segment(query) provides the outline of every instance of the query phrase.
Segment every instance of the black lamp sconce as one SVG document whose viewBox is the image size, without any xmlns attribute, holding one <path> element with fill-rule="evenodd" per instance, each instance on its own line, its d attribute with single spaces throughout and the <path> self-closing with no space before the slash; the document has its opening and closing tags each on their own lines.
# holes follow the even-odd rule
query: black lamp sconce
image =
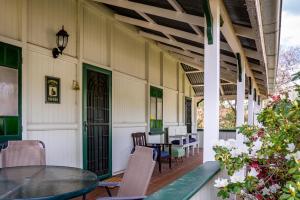
<svg viewBox="0 0 300 200">
<path fill-rule="evenodd" d="M 60 54 L 62 55 L 63 50 L 66 48 L 68 41 L 69 34 L 64 30 L 64 26 L 62 26 L 62 28 L 56 35 L 56 40 L 57 48 L 53 48 L 52 52 L 53 56 L 53 58 L 57 58 L 59 55 Z"/>
</svg>

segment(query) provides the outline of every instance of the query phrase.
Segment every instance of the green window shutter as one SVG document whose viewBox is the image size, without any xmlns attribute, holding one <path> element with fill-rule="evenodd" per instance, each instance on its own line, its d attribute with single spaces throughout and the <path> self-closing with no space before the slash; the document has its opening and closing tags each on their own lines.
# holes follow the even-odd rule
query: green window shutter
<svg viewBox="0 0 300 200">
<path fill-rule="evenodd" d="M 158 106 L 157 99 L 163 99 L 163 91 L 162 89 L 151 86 L 150 89 L 150 96 L 156 98 L 156 105 L 155 103 L 156 109 L 156 115 L 154 119 L 150 119 L 150 131 L 153 132 L 158 132 L 162 131 L 163 125 L 163 121 L 162 119 L 158 119 L 157 114 Z"/>
<path fill-rule="evenodd" d="M 1 42 L 0 45 L 0 65 L 4 65 L 5 63 L 5 47 L 1 45 Z"/>
<path fill-rule="evenodd" d="M 18 47 L 4 43 L 0 42 L 0 67 L 5 67 L 12 68 L 18 70 L 18 114 L 15 115 L 17 116 L 0 116 L 0 142 L 4 142 L 10 140 L 17 140 L 21 139 L 21 133 L 22 105 L 21 101 L 22 93 L 21 87 L 22 89 L 22 68 L 21 66 L 22 62 L 21 58 L 22 52 L 20 47 Z"/>
<path fill-rule="evenodd" d="M 15 47 L 8 46 L 6 49 L 6 66 L 11 66 L 9 67 L 15 68 L 17 69 L 20 64 L 20 57 L 19 53 L 20 53 L 19 49 Z"/>
</svg>

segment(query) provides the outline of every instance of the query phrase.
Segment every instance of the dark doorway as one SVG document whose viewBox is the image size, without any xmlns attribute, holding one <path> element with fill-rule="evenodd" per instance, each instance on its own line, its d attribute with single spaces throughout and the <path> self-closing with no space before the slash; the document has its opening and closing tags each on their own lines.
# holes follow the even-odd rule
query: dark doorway
<svg viewBox="0 0 300 200">
<path fill-rule="evenodd" d="M 187 133 L 191 133 L 192 131 L 192 99 L 187 97 L 185 99 L 185 124 L 187 128 Z"/>
<path fill-rule="evenodd" d="M 83 130 L 84 142 L 84 152 L 83 150 L 84 158 L 84 165 L 85 169 L 89 170 L 97 174 L 101 178 L 105 178 L 111 175 L 111 72 L 99 68 L 84 64 L 83 99 L 83 110 L 84 114 L 83 119 L 84 132 Z"/>
</svg>

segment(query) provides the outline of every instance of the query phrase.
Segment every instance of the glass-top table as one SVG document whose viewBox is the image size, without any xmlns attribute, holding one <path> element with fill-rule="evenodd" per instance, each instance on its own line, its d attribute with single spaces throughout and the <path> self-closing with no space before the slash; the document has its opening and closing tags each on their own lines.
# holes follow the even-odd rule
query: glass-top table
<svg viewBox="0 0 300 200">
<path fill-rule="evenodd" d="M 83 195 L 88 193 L 95 189 L 97 185 L 97 176 L 93 173 L 89 171 L 76 168 L 69 167 L 53 166 L 29 166 L 27 167 L 22 167 L 0 168 L 0 199 L 68 199 Z"/>
</svg>

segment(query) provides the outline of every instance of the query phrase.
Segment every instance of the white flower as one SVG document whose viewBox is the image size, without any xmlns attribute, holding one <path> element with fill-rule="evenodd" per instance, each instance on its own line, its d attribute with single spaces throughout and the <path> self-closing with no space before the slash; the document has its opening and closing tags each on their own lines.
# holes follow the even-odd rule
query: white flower
<svg viewBox="0 0 300 200">
<path fill-rule="evenodd" d="M 225 187 L 229 184 L 227 179 L 223 179 L 219 178 L 215 180 L 215 182 L 214 187 L 221 188 Z"/>
<path fill-rule="evenodd" d="M 262 190 L 262 195 L 270 195 L 270 190 L 268 188 L 264 187 Z"/>
<path fill-rule="evenodd" d="M 244 183 L 245 177 L 237 173 L 234 173 L 233 176 L 230 177 L 230 181 L 233 183 Z"/>
<path fill-rule="evenodd" d="M 288 147 L 286 148 L 289 152 L 293 152 L 295 149 L 295 145 L 292 143 L 288 144 Z"/>
<path fill-rule="evenodd" d="M 220 140 L 218 140 L 216 144 L 213 146 L 226 147 L 226 141 L 222 139 Z"/>
<path fill-rule="evenodd" d="M 235 158 L 241 155 L 242 153 L 240 149 L 235 148 L 230 151 L 230 152 L 233 158 Z"/>
<path fill-rule="evenodd" d="M 252 168 L 251 169 L 249 173 L 248 172 L 248 176 L 257 177 L 258 173 L 255 168 L 250 167 Z"/>
<path fill-rule="evenodd" d="M 259 140 L 257 140 L 253 143 L 254 145 L 252 149 L 257 152 L 258 151 L 261 149 L 263 142 L 262 144 L 261 140 L 257 139 Z"/>
<path fill-rule="evenodd" d="M 295 192 L 295 188 L 291 185 L 289 185 L 288 188 L 291 193 L 294 193 Z"/>
<path fill-rule="evenodd" d="M 299 161 L 300 159 L 300 151 L 298 151 L 295 153 L 295 157 L 296 161 Z"/>
<path fill-rule="evenodd" d="M 287 154 L 285 157 L 286 160 L 291 160 L 293 157 L 293 155 L 291 154 Z"/>
<path fill-rule="evenodd" d="M 277 184 L 273 184 L 275 185 L 271 185 L 269 188 L 270 192 L 272 193 L 276 193 L 279 188 L 280 190 L 280 186 Z"/>
<path fill-rule="evenodd" d="M 235 148 L 236 146 L 236 140 L 234 139 L 228 139 L 227 141 L 229 149 L 230 148 Z"/>
</svg>

